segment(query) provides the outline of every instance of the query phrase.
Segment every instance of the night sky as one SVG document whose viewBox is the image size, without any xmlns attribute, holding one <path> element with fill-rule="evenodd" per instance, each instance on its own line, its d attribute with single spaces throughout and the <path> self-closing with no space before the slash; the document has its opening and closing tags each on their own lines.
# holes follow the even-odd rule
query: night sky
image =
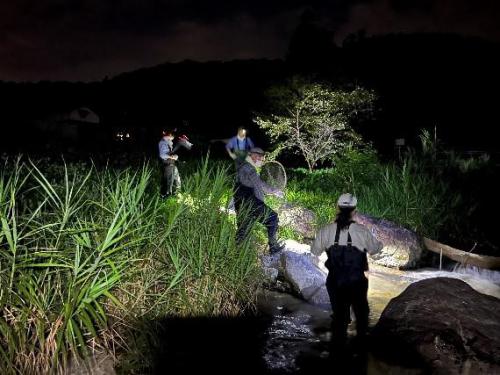
<svg viewBox="0 0 500 375">
<path fill-rule="evenodd" d="M 398 32 L 443 32 L 482 37 L 489 40 L 500 42 L 500 0 L 386 0 L 358 1 L 336 0 L 331 1 L 267 0 L 224 1 L 218 0 L 183 1 L 177 0 L 39 0 L 4 0 L 0 6 L 0 80 L 97 80 L 142 67 L 188 59 L 200 61 L 258 58 L 284 58 L 291 35 L 305 9 L 312 9 L 319 17 L 322 25 L 333 32 L 336 43 L 340 44 L 347 34 L 363 29 L 370 35 Z"/>
</svg>

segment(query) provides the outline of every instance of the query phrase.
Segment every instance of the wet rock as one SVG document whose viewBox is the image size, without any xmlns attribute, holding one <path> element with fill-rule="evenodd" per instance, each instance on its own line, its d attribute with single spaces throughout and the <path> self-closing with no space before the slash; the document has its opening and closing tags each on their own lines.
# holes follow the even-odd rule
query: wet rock
<svg viewBox="0 0 500 375">
<path fill-rule="evenodd" d="M 299 292 L 302 297 L 307 301 L 315 305 L 324 306 L 329 306 L 330 302 L 325 283 L 327 275 L 316 266 L 313 255 L 305 253 L 300 254 L 293 251 L 284 250 L 281 259 L 282 271 L 286 280 L 291 283 L 295 290 Z"/>
<path fill-rule="evenodd" d="M 300 243 L 294 240 L 293 240 L 287 239 L 289 240 L 284 241 L 285 249 L 285 251 L 293 252 L 299 254 L 303 254 L 310 255 L 311 253 L 311 249 L 310 245 Z"/>
<path fill-rule="evenodd" d="M 410 356 L 417 354 L 436 373 L 449 374 L 471 374 L 482 373 L 487 374 L 500 373 L 500 303 L 499 299 L 479 293 L 461 280 L 440 277 L 417 282 L 411 285 L 400 295 L 389 302 L 372 333 L 378 348 L 383 348 L 385 354 L 392 356 Z"/>
<path fill-rule="evenodd" d="M 313 239 L 315 234 L 315 230 L 316 216 L 314 212 L 310 210 L 300 206 L 288 203 L 287 203 L 280 206 L 277 210 L 279 218 L 279 222 L 280 226 L 288 226 L 305 238 Z"/>
<path fill-rule="evenodd" d="M 277 254 L 272 254 L 274 255 L 266 254 L 262 255 L 260 259 L 261 259 L 261 263 L 264 268 L 272 268 L 279 269 L 280 265 L 281 252 Z"/>
<path fill-rule="evenodd" d="M 293 291 L 310 303 L 324 307 L 330 306 L 329 297 L 325 287 L 326 277 L 326 270 L 324 267 L 324 259 L 314 256 L 310 251 L 310 246 L 293 240 L 287 240 L 284 242 L 285 248 L 281 253 L 273 255 L 265 255 L 261 257 L 261 261 L 264 273 L 273 277 L 268 279 L 268 281 L 273 280 L 276 285 L 280 276 L 282 282 L 288 283 Z"/>
<path fill-rule="evenodd" d="M 381 252 L 371 257 L 375 263 L 388 267 L 400 269 L 405 269 L 414 268 L 418 266 L 422 253 L 423 248 L 416 233 L 387 220 L 375 218 L 371 216 L 357 212 L 355 219 L 359 224 L 365 225 L 384 246 Z"/>
<path fill-rule="evenodd" d="M 263 267 L 264 278 L 265 277 L 267 281 L 267 282 L 272 284 L 276 283 L 279 273 L 278 269 L 274 268 Z"/>
</svg>

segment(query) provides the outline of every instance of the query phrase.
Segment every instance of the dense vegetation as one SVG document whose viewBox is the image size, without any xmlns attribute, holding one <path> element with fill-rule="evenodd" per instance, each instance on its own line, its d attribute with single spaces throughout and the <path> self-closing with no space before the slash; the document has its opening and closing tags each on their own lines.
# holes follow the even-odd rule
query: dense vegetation
<svg viewBox="0 0 500 375">
<path fill-rule="evenodd" d="M 63 370 L 70 358 L 87 354 L 90 349 L 116 352 L 134 368 L 147 365 L 147 350 L 139 353 L 148 336 L 148 322 L 164 316 L 225 315 L 238 314 L 252 304 L 259 276 L 254 248 L 246 244 L 238 248 L 234 242 L 234 222 L 219 209 L 222 198 L 227 193 L 229 180 L 225 168 L 204 163 L 186 179 L 182 194 L 177 201 L 162 202 L 158 198 L 152 169 L 148 165 L 138 169 L 112 170 L 79 165 L 48 164 L 17 161 L 5 167 L 0 180 L 0 367 L 2 373 L 38 373 L 56 369 Z M 134 353 L 140 356 L 141 362 L 135 361 Z"/>
<path fill-rule="evenodd" d="M 265 231 L 260 227 L 246 244 L 237 246 L 234 240 L 235 222 L 222 209 L 231 196 L 232 166 L 230 162 L 205 161 L 182 165 L 183 187 L 177 198 L 163 201 L 158 198 L 158 178 L 156 169 L 146 164 L 138 167 L 112 168 L 79 163 L 65 164 L 61 161 L 7 160 L 0 177 L 0 368 L 2 373 L 38 373 L 50 370 L 64 371 L 70 361 L 95 351 L 112 354 L 123 372 L 147 372 L 158 321 L 165 317 L 234 316 L 252 310 L 257 292 L 262 281 L 257 255 L 265 241 Z M 465 243 L 481 239 L 472 224 L 469 231 L 462 230 L 477 213 L 478 207 L 471 207 L 469 198 L 458 193 L 453 181 L 472 181 L 489 166 L 488 158 L 463 160 L 449 153 L 439 159 L 436 147 L 423 133 L 423 152 L 407 152 L 399 162 L 383 163 L 371 149 L 351 149 L 334 158 L 332 167 L 311 172 L 306 169 L 290 169 L 286 201 L 312 209 L 318 216 L 318 226 L 331 220 L 335 213 L 335 201 L 340 193 L 349 191 L 358 195 L 360 211 L 394 221 L 423 235 Z M 301 239 L 289 228 L 281 228 L 281 237 Z M 281 202 L 271 200 L 274 207 Z"/>
</svg>

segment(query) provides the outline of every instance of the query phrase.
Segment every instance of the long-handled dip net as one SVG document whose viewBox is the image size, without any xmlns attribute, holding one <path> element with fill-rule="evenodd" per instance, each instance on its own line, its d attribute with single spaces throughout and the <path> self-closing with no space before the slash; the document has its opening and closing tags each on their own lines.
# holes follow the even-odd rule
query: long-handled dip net
<svg viewBox="0 0 500 375">
<path fill-rule="evenodd" d="M 260 171 L 260 176 L 263 181 L 270 186 L 284 192 L 287 184 L 287 177 L 285 169 L 282 164 L 276 161 L 270 161 L 263 164 Z"/>
<path fill-rule="evenodd" d="M 186 135 L 182 135 L 177 138 L 177 142 L 173 149 L 172 153 L 174 153 L 174 154 L 182 147 L 188 150 L 189 150 L 192 148 L 193 144 L 191 143 Z"/>
</svg>

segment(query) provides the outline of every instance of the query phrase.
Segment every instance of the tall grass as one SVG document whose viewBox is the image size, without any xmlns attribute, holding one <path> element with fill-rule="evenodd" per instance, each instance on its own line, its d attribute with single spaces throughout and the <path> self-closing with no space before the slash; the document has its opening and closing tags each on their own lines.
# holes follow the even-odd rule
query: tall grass
<svg viewBox="0 0 500 375">
<path fill-rule="evenodd" d="M 166 234 L 149 255 L 145 258 L 135 274 L 123 287 L 122 292 L 126 294 L 128 316 L 133 315 L 127 322 L 134 321 L 133 329 L 126 329 L 128 336 L 124 344 L 127 348 L 120 364 L 120 369 L 126 373 L 142 373 L 147 371 L 156 347 L 163 345 L 157 341 L 158 334 L 163 328 L 157 324 L 165 317 L 178 316 L 186 317 L 223 315 L 232 316 L 240 314 L 253 306 L 256 290 L 259 285 L 261 277 L 257 262 L 256 251 L 249 241 L 239 246 L 235 244 L 235 230 L 234 219 L 221 211 L 221 205 L 224 201 L 231 184 L 226 167 L 219 164 L 211 166 L 207 158 L 201 163 L 193 174 L 184 180 L 184 186 L 177 200 L 168 201 L 161 209 L 167 223 L 173 223 Z"/>
<path fill-rule="evenodd" d="M 358 197 L 359 205 L 359 211 L 396 222 L 421 234 L 429 236 L 435 236 L 445 223 L 450 220 L 455 205 L 458 199 L 458 195 L 453 193 L 446 182 L 427 173 L 419 160 L 409 156 L 400 164 L 391 163 L 383 164 L 372 154 L 360 154 L 355 151 L 337 160 L 336 167 L 312 173 L 308 173 L 303 170 L 296 170 L 292 172 L 292 178 L 287 196 L 289 200 L 297 202 L 306 206 L 318 214 L 318 224 L 323 224 L 333 219 L 335 213 L 336 201 L 339 195 L 345 192 L 352 192 Z"/>
<path fill-rule="evenodd" d="M 418 162 L 406 158 L 402 165 L 389 164 L 380 169 L 373 184 L 367 185 L 354 185 L 353 191 L 360 199 L 359 210 L 383 218 L 396 222 L 422 235 L 435 237 L 444 224 L 452 218 L 452 212 L 458 196 L 454 196 L 446 182 L 421 172 Z"/>
<path fill-rule="evenodd" d="M 246 244 L 241 249 L 234 244 L 234 225 L 219 209 L 221 197 L 226 193 L 229 183 L 224 170 L 205 161 L 193 176 L 186 179 L 182 197 L 177 201 L 162 202 L 158 198 L 153 169 L 146 165 L 140 170 L 125 169 L 121 171 L 61 165 L 47 173 L 33 162 L 23 163 L 18 160 L 4 166 L 0 181 L 0 373 L 63 373 L 69 361 L 84 357 L 94 350 L 135 353 L 140 339 L 133 340 L 143 334 L 135 326 L 138 322 L 167 315 L 237 314 L 251 303 L 258 277 L 254 251 Z"/>
</svg>

